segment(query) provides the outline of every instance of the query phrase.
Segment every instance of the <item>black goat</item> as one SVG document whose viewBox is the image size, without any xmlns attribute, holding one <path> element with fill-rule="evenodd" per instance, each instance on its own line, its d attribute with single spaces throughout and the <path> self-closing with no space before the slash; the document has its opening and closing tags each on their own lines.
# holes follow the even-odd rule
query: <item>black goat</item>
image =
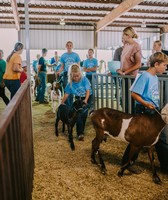
<svg viewBox="0 0 168 200">
<path fill-rule="evenodd" d="M 55 133 L 58 138 L 58 123 L 61 119 L 62 123 L 63 121 L 62 132 L 66 131 L 65 130 L 65 124 L 67 125 L 68 131 L 68 135 L 71 149 L 74 150 L 75 150 L 75 146 L 73 140 L 73 128 L 77 120 L 79 113 L 81 113 L 83 110 L 85 106 L 83 100 L 79 99 L 73 103 L 71 108 L 64 104 L 61 104 L 58 108 L 58 109 L 56 117 L 55 128 Z"/>
<path fill-rule="evenodd" d="M 106 169 L 104 162 L 99 151 L 99 147 L 101 142 L 107 138 L 107 135 L 117 139 L 123 140 L 129 143 L 130 145 L 129 153 L 129 157 L 125 157 L 123 160 L 123 164 L 118 172 L 118 176 L 123 176 L 124 171 L 129 167 L 136 153 L 140 151 L 143 146 L 149 146 L 148 155 L 151 163 L 153 174 L 153 179 L 156 184 L 161 182 L 156 172 L 154 161 L 153 149 L 154 145 L 158 140 L 160 134 L 166 124 L 168 124 L 168 104 L 167 104 L 161 111 L 161 113 L 157 112 L 153 115 L 143 114 L 137 114 L 133 115 L 124 113 L 113 109 L 107 108 L 98 109 L 91 114 L 91 118 L 94 128 L 96 131 L 96 136 L 92 142 L 92 149 L 91 160 L 93 163 L 97 163 L 95 157 L 95 153 L 99 152 L 98 153 L 99 158 L 102 172 L 105 173 Z"/>
</svg>

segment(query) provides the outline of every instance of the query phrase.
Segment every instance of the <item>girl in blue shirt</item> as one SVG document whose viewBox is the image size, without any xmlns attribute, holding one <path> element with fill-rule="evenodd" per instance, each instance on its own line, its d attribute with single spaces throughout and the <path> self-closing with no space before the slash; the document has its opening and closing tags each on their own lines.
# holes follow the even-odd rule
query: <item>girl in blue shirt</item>
<svg viewBox="0 0 168 200">
<path fill-rule="evenodd" d="M 62 105 L 67 100 L 69 95 L 71 95 L 71 94 L 75 96 L 75 99 L 82 98 L 84 103 L 86 104 L 90 104 L 92 93 L 90 84 L 89 80 L 85 77 L 83 77 L 79 66 L 78 64 L 73 64 L 70 68 L 68 78 L 68 83 L 65 88 L 65 92 L 64 96 L 62 100 Z M 84 110 L 83 112 L 79 114 L 76 125 L 76 129 L 78 138 L 78 140 L 83 140 L 84 138 L 84 130 L 87 117 L 88 113 L 88 110 Z"/>
</svg>

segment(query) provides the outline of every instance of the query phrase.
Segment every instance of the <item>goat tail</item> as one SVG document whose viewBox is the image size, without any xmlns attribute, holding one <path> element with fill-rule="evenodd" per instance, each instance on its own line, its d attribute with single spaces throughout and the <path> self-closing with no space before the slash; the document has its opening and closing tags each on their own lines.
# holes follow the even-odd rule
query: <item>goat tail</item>
<svg viewBox="0 0 168 200">
<path fill-rule="evenodd" d="M 93 116 L 91 115 L 93 114 L 95 110 L 93 109 L 91 109 L 89 113 L 89 116 Z"/>
</svg>

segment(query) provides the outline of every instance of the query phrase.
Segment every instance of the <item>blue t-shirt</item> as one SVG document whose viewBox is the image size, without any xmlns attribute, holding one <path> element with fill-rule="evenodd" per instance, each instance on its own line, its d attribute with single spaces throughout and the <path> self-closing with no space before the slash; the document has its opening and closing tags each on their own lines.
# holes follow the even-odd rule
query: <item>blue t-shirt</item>
<svg viewBox="0 0 168 200">
<path fill-rule="evenodd" d="M 149 73 L 149 72 L 146 71 L 142 73 L 133 84 L 133 87 L 130 89 L 131 91 L 140 95 L 142 99 L 148 102 L 153 104 L 154 106 L 159 107 L 159 86 L 158 77 L 156 75 L 154 76 Z"/>
<path fill-rule="evenodd" d="M 85 77 L 82 77 L 80 81 L 78 82 L 72 82 L 72 85 L 70 85 L 70 83 L 67 84 L 65 88 L 65 93 L 70 94 L 72 94 L 76 96 L 85 97 L 86 95 L 86 91 L 89 90 L 90 90 L 90 94 L 91 96 L 92 92 L 89 80 Z"/>
<path fill-rule="evenodd" d="M 91 58 L 93 59 L 86 59 L 83 64 L 83 67 L 90 68 L 95 68 L 93 67 L 98 66 L 98 60 L 95 58 Z M 91 75 L 97 72 L 95 71 L 91 71 L 93 72 L 86 72 L 86 75 Z"/>
<path fill-rule="evenodd" d="M 51 58 L 50 64 L 52 64 L 56 63 L 57 64 L 53 66 L 53 70 L 55 71 L 59 71 L 59 69 L 60 69 L 62 65 L 60 61 L 56 61 L 54 56 L 53 58 Z"/>
<path fill-rule="evenodd" d="M 41 65 L 40 71 L 42 71 L 46 72 L 47 71 L 46 66 L 46 60 L 42 57 L 40 57 L 39 61 L 39 65 Z"/>
<path fill-rule="evenodd" d="M 35 72 L 37 73 L 38 60 L 33 60 L 32 66 Z"/>
<path fill-rule="evenodd" d="M 80 62 L 80 59 L 78 54 L 74 52 L 70 53 L 67 53 L 67 52 L 63 54 L 60 59 L 61 63 L 65 64 L 64 65 L 64 71 L 67 72 L 69 68 L 72 64 Z"/>
</svg>

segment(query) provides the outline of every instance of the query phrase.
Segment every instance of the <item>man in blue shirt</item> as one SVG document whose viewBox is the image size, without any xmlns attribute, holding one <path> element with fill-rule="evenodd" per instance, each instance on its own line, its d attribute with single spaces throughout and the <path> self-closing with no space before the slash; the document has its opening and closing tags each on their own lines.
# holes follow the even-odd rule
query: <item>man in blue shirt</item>
<svg viewBox="0 0 168 200">
<path fill-rule="evenodd" d="M 78 54 L 72 51 L 73 47 L 73 43 L 70 41 L 69 40 L 66 44 L 67 52 L 62 55 L 60 59 L 60 60 L 62 64 L 62 65 L 60 69 L 57 73 L 58 74 L 59 74 L 63 71 L 64 80 L 63 87 L 65 88 L 67 84 L 68 78 L 68 70 L 69 68 L 72 64 L 76 63 L 80 65 L 80 59 Z"/>
<path fill-rule="evenodd" d="M 38 68 L 37 70 L 38 66 L 38 63 L 40 58 L 40 54 L 37 54 L 36 57 L 38 59 L 34 60 L 33 61 L 32 66 L 35 73 L 36 75 L 38 72 Z"/>
<path fill-rule="evenodd" d="M 94 51 L 93 49 L 89 49 L 88 52 L 88 58 L 84 61 L 83 65 L 83 69 L 85 73 L 86 71 L 86 76 L 89 80 L 92 85 L 92 74 L 95 74 L 98 67 L 98 60 L 95 58 L 93 58 Z"/>
<path fill-rule="evenodd" d="M 47 70 L 46 66 L 51 67 L 54 65 L 52 64 L 48 64 L 46 60 L 45 59 L 45 58 L 47 54 L 47 50 L 48 49 L 44 48 L 42 50 L 42 55 L 39 60 L 38 65 L 38 76 L 40 79 L 40 84 L 37 89 L 37 94 L 36 101 L 39 101 L 39 103 L 47 104 L 48 102 L 44 100 L 46 85 L 46 78 Z"/>
<path fill-rule="evenodd" d="M 60 69 L 57 73 L 58 76 L 62 71 L 63 73 L 63 88 L 65 89 L 66 86 L 68 81 L 68 72 L 69 68 L 72 64 L 77 63 L 79 66 L 80 64 L 80 59 L 78 54 L 72 51 L 73 47 L 73 43 L 70 41 L 69 40 L 66 44 L 67 52 L 65 53 L 61 56 L 60 60 L 62 64 L 61 68 Z M 73 97 L 71 94 L 67 100 L 67 105 L 71 106 L 73 101 Z"/>
</svg>

